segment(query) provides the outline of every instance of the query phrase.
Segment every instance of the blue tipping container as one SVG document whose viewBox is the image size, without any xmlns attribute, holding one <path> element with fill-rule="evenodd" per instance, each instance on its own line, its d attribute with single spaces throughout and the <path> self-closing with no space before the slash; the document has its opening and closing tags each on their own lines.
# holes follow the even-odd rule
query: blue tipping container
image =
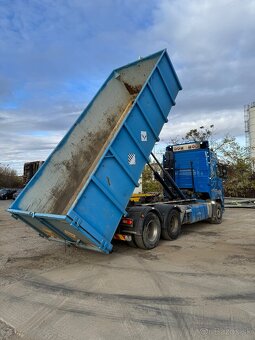
<svg viewBox="0 0 255 340">
<path fill-rule="evenodd" d="M 112 250 L 111 241 L 122 216 L 126 214 L 126 207 L 150 154 L 170 111 L 171 107 L 175 104 L 175 99 L 181 86 L 167 53 L 165 49 L 164 50 L 117 69 L 113 71 L 93 99 L 22 192 L 8 210 L 15 217 L 26 223 L 44 237 L 74 243 L 78 246 L 95 249 L 107 253 Z"/>
</svg>

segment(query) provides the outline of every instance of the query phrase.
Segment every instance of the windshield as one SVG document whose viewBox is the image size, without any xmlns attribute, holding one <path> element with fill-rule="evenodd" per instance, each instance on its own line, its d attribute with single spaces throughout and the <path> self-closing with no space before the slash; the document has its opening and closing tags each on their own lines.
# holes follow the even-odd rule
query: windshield
<svg viewBox="0 0 255 340">
<path fill-rule="evenodd" d="M 4 194 L 8 191 L 6 189 L 0 189 L 0 194 Z"/>
</svg>

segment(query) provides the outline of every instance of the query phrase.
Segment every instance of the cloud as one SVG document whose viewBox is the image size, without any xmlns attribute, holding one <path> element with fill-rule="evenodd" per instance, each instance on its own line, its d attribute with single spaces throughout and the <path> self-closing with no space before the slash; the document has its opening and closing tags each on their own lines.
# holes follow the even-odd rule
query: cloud
<svg viewBox="0 0 255 340">
<path fill-rule="evenodd" d="M 253 71 L 255 64 L 255 47 L 254 43 L 255 25 L 254 17 L 255 13 L 255 1 L 223 0 L 169 1 L 163 0 L 155 11 L 152 25 L 139 33 L 139 38 L 135 45 L 140 52 L 143 46 L 147 46 L 147 52 L 151 51 L 151 46 L 158 49 L 167 46 L 178 75 L 183 87 L 183 92 L 177 97 L 177 105 L 173 111 L 173 117 L 178 117 L 177 119 L 171 118 L 161 134 L 162 139 L 175 134 L 181 135 L 186 132 L 192 127 L 198 127 L 207 123 L 215 125 L 221 135 L 228 133 L 238 136 L 244 135 L 243 112 L 244 105 L 254 101 L 254 89 L 255 75 Z M 138 40 L 143 41 L 142 46 L 138 46 Z"/>
<path fill-rule="evenodd" d="M 214 125 L 213 131 L 215 138 L 220 138 L 227 135 L 238 136 L 240 132 L 240 129 L 244 130 L 244 126 L 243 115 L 239 115 L 239 111 L 231 111 L 231 116 L 228 111 L 214 111 L 212 115 L 208 112 L 203 114 L 196 114 L 195 119 L 191 119 L 191 116 L 188 121 L 186 116 L 180 116 L 177 114 L 170 114 L 169 123 L 165 124 L 160 136 L 161 141 L 165 143 L 170 142 L 171 138 L 178 137 L 184 137 L 189 130 L 194 129 L 198 129 L 202 126 L 207 127 Z"/>
<path fill-rule="evenodd" d="M 255 65 L 255 47 L 254 43 L 255 27 L 255 1 L 227 0 L 163 0 L 142 2 L 137 0 L 84 1 L 78 0 L 50 1 L 30 0 L 15 0 L 0 4 L 0 148 L 0 161 L 43 159 L 48 155 L 92 98 L 112 69 L 163 48 L 167 48 L 184 90 L 177 96 L 177 105 L 172 111 L 168 122 L 162 131 L 161 138 L 165 141 L 177 134 L 181 135 L 191 128 L 213 123 L 219 136 L 229 133 L 239 136 L 244 134 L 243 121 L 243 105 L 254 101 Z"/>
</svg>

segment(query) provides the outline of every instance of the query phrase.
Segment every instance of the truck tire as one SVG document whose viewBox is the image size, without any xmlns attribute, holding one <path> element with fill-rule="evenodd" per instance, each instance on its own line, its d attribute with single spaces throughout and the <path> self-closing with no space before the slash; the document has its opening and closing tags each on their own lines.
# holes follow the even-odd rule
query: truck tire
<svg viewBox="0 0 255 340">
<path fill-rule="evenodd" d="M 221 224 L 222 222 L 222 217 L 223 213 L 222 206 L 220 203 L 216 203 L 216 204 L 213 215 L 210 219 L 209 217 L 209 223 L 214 224 Z"/>
<path fill-rule="evenodd" d="M 175 209 L 174 209 L 170 211 L 165 221 L 165 225 L 164 226 L 162 229 L 162 235 L 161 235 L 164 240 L 173 240 L 177 239 L 180 234 L 181 230 L 181 225 L 180 212 Z"/>
<path fill-rule="evenodd" d="M 158 244 L 160 239 L 161 231 L 161 225 L 159 217 L 154 213 L 150 212 L 145 216 L 143 224 L 142 233 L 141 235 L 134 235 L 134 240 L 138 248 L 145 249 L 151 249 L 155 248 Z"/>
</svg>

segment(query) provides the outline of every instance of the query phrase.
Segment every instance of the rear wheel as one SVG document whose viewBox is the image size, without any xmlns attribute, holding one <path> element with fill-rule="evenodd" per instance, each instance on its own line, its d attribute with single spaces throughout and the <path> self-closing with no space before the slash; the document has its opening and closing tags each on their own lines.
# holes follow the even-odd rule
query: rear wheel
<svg viewBox="0 0 255 340">
<path fill-rule="evenodd" d="M 142 235 L 134 235 L 134 239 L 137 246 L 138 247 L 144 249 L 152 249 L 156 247 L 158 245 L 160 237 L 161 231 L 161 224 L 159 218 L 155 213 L 151 212 L 149 212 L 144 219 L 144 221 L 142 231 Z"/>
<path fill-rule="evenodd" d="M 222 218 L 223 212 L 222 207 L 220 203 L 216 203 L 215 209 L 214 210 L 213 215 L 209 220 L 210 223 L 213 224 L 221 224 L 222 222 Z"/>
<path fill-rule="evenodd" d="M 180 215 L 179 211 L 175 210 L 171 210 L 168 215 L 165 224 L 163 229 L 162 227 L 162 238 L 165 240 L 173 240 L 177 239 L 180 234 L 181 230 L 181 222 Z"/>
</svg>

